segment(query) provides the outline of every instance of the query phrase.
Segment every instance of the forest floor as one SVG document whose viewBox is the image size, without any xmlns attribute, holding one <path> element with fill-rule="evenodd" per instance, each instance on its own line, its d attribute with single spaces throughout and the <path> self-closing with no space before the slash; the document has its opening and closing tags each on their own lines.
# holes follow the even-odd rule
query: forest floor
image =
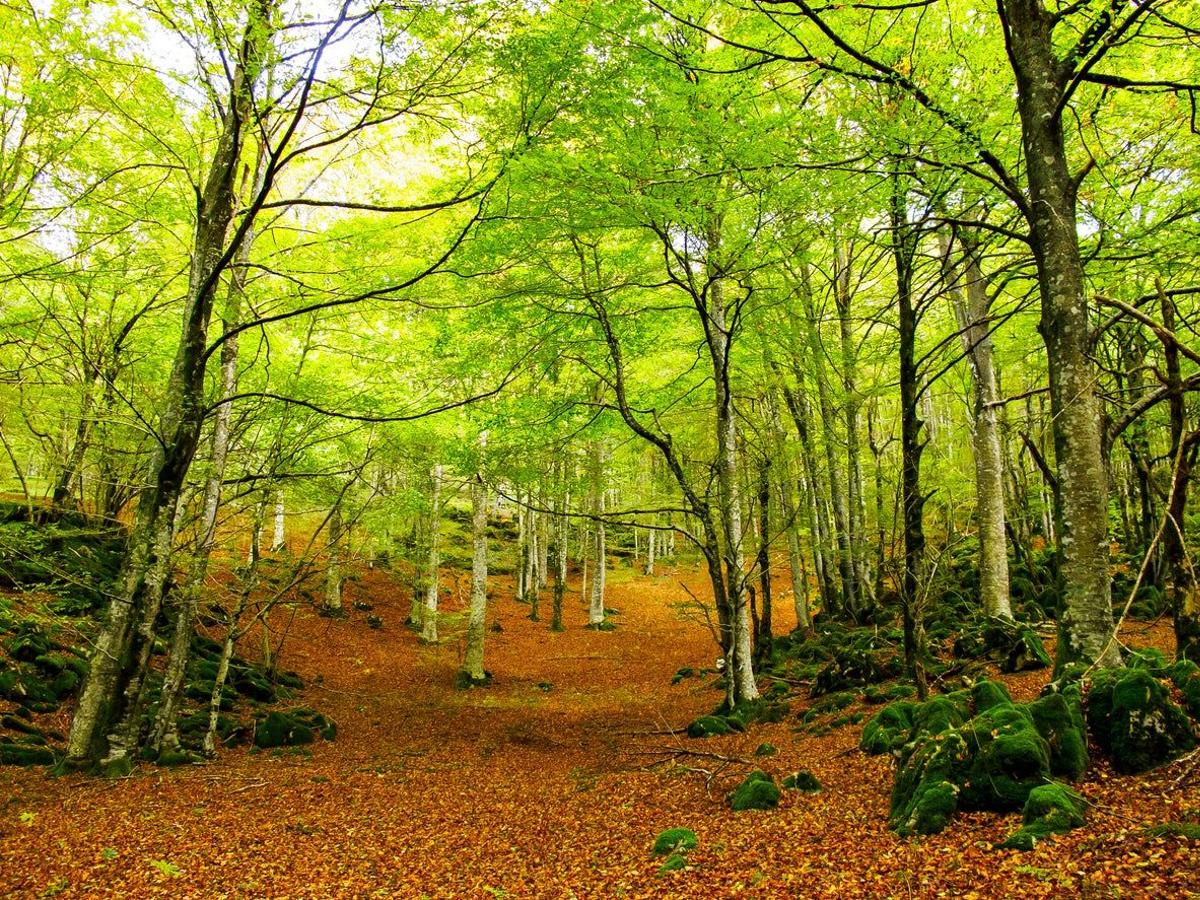
<svg viewBox="0 0 1200 900">
<path fill-rule="evenodd" d="M 704 585 L 701 570 L 684 568 L 652 578 L 633 578 L 626 567 L 610 579 L 615 632 L 588 632 L 577 592 L 567 597 L 565 633 L 531 620 L 500 579 L 488 617 L 503 629 L 487 635 L 487 666 L 496 680 L 488 689 L 456 690 L 467 576 L 451 587 L 443 644 L 425 647 L 402 624 L 409 601 L 388 573 L 370 570 L 348 588 L 348 600 L 369 599 L 385 625 L 372 631 L 357 611 L 347 623 L 298 613 L 282 661 L 311 683 L 301 700 L 338 721 L 338 739 L 296 752 L 223 751 L 215 763 L 170 771 L 143 764 L 128 778 L 110 782 L 82 776 L 50 779 L 38 770 L 0 769 L 0 897 L 400 898 L 869 897 L 1182 897 L 1200 893 L 1200 856 L 1185 838 L 1148 836 L 1145 827 L 1199 814 L 1200 779 L 1179 764 L 1137 778 L 1115 777 L 1101 760 L 1079 786 L 1091 805 L 1088 826 L 1025 853 L 992 849 L 1019 825 L 1019 815 L 958 814 L 944 834 L 915 840 L 898 839 L 886 826 L 893 763 L 856 751 L 861 726 L 846 726 L 819 737 L 795 732 L 796 719 L 702 742 L 669 735 L 721 700 L 707 678 L 670 683 L 677 668 L 712 666 L 716 653 L 706 628 L 680 614 L 681 581 L 700 594 Z M 777 811 L 731 813 L 723 795 L 755 766 L 781 777 L 801 767 L 817 774 L 825 789 L 815 796 L 786 790 Z M 691 827 L 700 838 L 684 870 L 660 876 L 649 846 L 668 827 Z M 1006 678 L 1016 699 L 1035 696 L 1047 672 Z M 1170 646 L 1169 628 L 1134 626 L 1132 642 Z M 780 751 L 755 760 L 754 749 L 766 740 Z"/>
</svg>

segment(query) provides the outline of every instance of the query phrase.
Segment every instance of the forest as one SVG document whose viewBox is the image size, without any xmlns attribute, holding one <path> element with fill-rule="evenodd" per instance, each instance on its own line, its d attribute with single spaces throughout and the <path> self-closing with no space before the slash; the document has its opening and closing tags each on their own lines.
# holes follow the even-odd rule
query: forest
<svg viewBox="0 0 1200 900">
<path fill-rule="evenodd" d="M 1200 507 L 1193 484 L 1200 448 L 1200 1 L 1169 0 L 0 0 L 0 734 L 0 897 L 1200 897 Z"/>
</svg>

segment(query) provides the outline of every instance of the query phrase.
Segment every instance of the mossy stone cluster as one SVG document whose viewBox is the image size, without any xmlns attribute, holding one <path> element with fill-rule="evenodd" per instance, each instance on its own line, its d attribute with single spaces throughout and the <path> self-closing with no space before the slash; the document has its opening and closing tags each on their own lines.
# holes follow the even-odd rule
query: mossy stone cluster
<svg viewBox="0 0 1200 900">
<path fill-rule="evenodd" d="M 817 777 L 807 770 L 800 770 L 785 777 L 782 781 L 782 787 L 786 789 L 815 794 L 821 792 L 823 788 Z"/>
<path fill-rule="evenodd" d="M 1196 743 L 1192 723 L 1185 711 L 1172 700 L 1167 687 L 1149 667 L 1137 666 L 1093 672 L 1087 696 L 1087 724 L 1098 745 L 1111 756 L 1116 771 L 1128 774 L 1140 773 L 1169 761 L 1192 749 Z M 1188 683 L 1194 675 L 1182 678 L 1184 685 Z"/>
<path fill-rule="evenodd" d="M 711 714 L 698 717 L 687 728 L 688 736 L 694 738 L 704 738 L 729 734 L 735 732 L 744 732 L 749 725 L 756 723 L 779 723 L 788 715 L 789 708 L 786 703 L 762 698 L 744 703 L 731 710 L 723 704 Z"/>
<path fill-rule="evenodd" d="M 254 744 L 262 749 L 286 746 L 299 746 L 313 743 L 318 736 L 326 740 L 332 741 L 336 738 L 337 728 L 334 722 L 311 708 L 301 707 L 285 711 L 273 710 L 257 721 L 255 727 Z"/>
<path fill-rule="evenodd" d="M 732 811 L 763 810 L 777 807 L 781 794 L 780 789 L 775 783 L 773 777 L 759 770 L 753 770 L 727 797 Z"/>
<path fill-rule="evenodd" d="M 983 679 L 970 689 L 939 696 L 920 704 L 902 700 L 886 706 L 865 726 L 860 746 L 865 752 L 897 754 L 899 762 L 891 800 L 889 823 L 901 835 L 935 833 L 945 828 L 956 810 L 1020 810 L 1032 791 L 1055 775 L 1077 779 L 1086 766 L 1086 741 L 1077 693 L 1053 695 L 1030 704 L 1015 704 L 1002 684 Z"/>
<path fill-rule="evenodd" d="M 1057 782 L 1038 786 L 1031 791 L 1023 809 L 1023 826 L 1000 844 L 1000 848 L 1017 849 L 1027 851 L 1032 850 L 1037 843 L 1055 834 L 1064 833 L 1084 825 L 1087 805 L 1082 796 L 1068 787 Z"/>
<path fill-rule="evenodd" d="M 659 833 L 652 847 L 652 855 L 656 857 L 665 857 L 657 873 L 660 876 L 685 868 L 687 863 L 687 854 L 698 846 L 698 838 L 693 830 L 686 828 L 672 828 Z"/>
<path fill-rule="evenodd" d="M 994 617 L 983 617 L 972 622 L 960 632 L 953 645 L 954 655 L 961 659 L 973 659 L 988 658 L 997 662 L 1002 672 L 1008 673 L 1037 670 L 1049 667 L 1053 663 L 1039 635 L 1028 625 L 1011 619 Z"/>
<path fill-rule="evenodd" d="M 88 670 L 88 664 L 75 649 L 59 644 L 54 638 L 54 630 L 33 618 L 11 621 L 8 635 L 2 642 L 8 656 L 0 658 L 0 697 L 20 704 L 35 712 L 51 712 L 76 692 Z"/>
</svg>

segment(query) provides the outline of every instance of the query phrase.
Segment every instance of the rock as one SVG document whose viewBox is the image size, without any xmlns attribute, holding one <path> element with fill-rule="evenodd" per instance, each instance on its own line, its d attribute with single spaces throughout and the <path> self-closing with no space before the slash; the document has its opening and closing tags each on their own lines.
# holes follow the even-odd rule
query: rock
<svg viewBox="0 0 1200 900">
<path fill-rule="evenodd" d="M 805 770 L 801 770 L 783 778 L 782 787 L 786 789 L 797 790 L 806 793 L 818 793 L 822 791 L 822 786 L 819 780 L 812 773 Z"/>
<path fill-rule="evenodd" d="M 1044 840 L 1053 834 L 1064 833 L 1085 824 L 1086 802 L 1081 795 L 1061 784 L 1052 783 L 1040 786 L 1031 791 L 1023 809 L 1023 826 L 998 846 L 1003 848 L 1031 850 L 1039 840 Z"/>
<path fill-rule="evenodd" d="M 318 735 L 327 740 L 334 740 L 336 736 L 336 724 L 324 716 L 309 708 L 302 707 L 287 711 L 272 711 L 256 722 L 254 741 L 255 745 L 261 748 L 268 748 L 284 746 L 297 746 L 312 743 Z"/>
<path fill-rule="evenodd" d="M 694 738 L 705 738 L 717 735 L 726 735 L 733 731 L 727 719 L 721 716 L 708 715 L 699 717 L 690 724 L 687 729 L 688 736 Z"/>
<path fill-rule="evenodd" d="M 383 621 L 379 616 L 373 615 L 368 615 L 366 618 L 366 622 L 369 628 L 376 630 L 382 629 Z"/>
<path fill-rule="evenodd" d="M 1171 700 L 1166 686 L 1144 668 L 1122 668 L 1099 671 L 1093 676 L 1087 696 L 1086 711 L 1088 727 L 1099 745 L 1112 756 L 1115 770 L 1127 774 L 1141 773 L 1173 759 L 1196 746 L 1191 723 L 1184 711 Z"/>
<path fill-rule="evenodd" d="M 0 742 L 0 765 L 12 765 L 26 767 L 36 765 L 53 765 L 56 760 L 54 752 L 43 746 Z"/>
<path fill-rule="evenodd" d="M 778 753 L 778 749 L 774 745 L 767 742 L 763 742 L 754 750 L 754 755 L 758 757 L 765 757 L 772 756 Z"/>
<path fill-rule="evenodd" d="M 863 729 L 859 745 L 860 749 L 871 755 L 877 755 L 885 753 L 897 753 L 907 742 L 913 727 L 913 714 L 918 704 L 905 700 L 900 700 L 889 704 L 869 720 Z"/>
<path fill-rule="evenodd" d="M 1073 686 L 1062 692 L 1049 694 L 1027 705 L 1035 727 L 1047 743 L 1049 750 L 1049 765 L 1052 773 L 1073 780 L 1081 778 L 1088 765 L 1087 736 L 1078 687 Z"/>
<path fill-rule="evenodd" d="M 663 856 L 681 851 L 685 853 L 696 848 L 698 844 L 698 838 L 693 830 L 686 828 L 673 828 L 662 831 L 656 838 L 652 850 L 653 856 Z"/>
<path fill-rule="evenodd" d="M 965 778 L 961 783 L 959 802 L 964 809 L 999 810 L 1020 809 L 1027 799 L 1030 791 L 1048 778 L 1050 771 L 1048 744 L 1034 726 L 1032 717 L 1027 708 L 1009 703 L 986 710 L 968 722 L 960 731 L 972 753 Z"/>
<path fill-rule="evenodd" d="M 21 717 L 9 714 L 5 714 L 0 719 L 0 726 L 23 734 L 42 736 L 43 732 L 26 719 Z"/>
<path fill-rule="evenodd" d="M 989 657 L 998 661 L 1001 671 L 1008 673 L 1045 668 L 1051 666 L 1051 660 L 1040 638 L 1034 630 L 1027 625 L 1014 620 L 995 617 L 984 617 L 968 624 L 960 632 L 955 641 L 953 651 L 955 656 L 961 659 L 973 659 Z"/>
<path fill-rule="evenodd" d="M 958 730 L 950 729 L 913 745 L 898 769 L 891 799 L 889 825 L 902 836 L 937 833 L 944 829 L 957 808 L 959 788 L 963 770 L 972 753 Z"/>
<path fill-rule="evenodd" d="M 756 770 L 751 772 L 737 788 L 728 795 L 728 800 L 733 811 L 762 810 L 773 808 L 777 805 L 781 795 L 779 787 L 775 785 L 773 778 L 760 770 Z"/>
</svg>

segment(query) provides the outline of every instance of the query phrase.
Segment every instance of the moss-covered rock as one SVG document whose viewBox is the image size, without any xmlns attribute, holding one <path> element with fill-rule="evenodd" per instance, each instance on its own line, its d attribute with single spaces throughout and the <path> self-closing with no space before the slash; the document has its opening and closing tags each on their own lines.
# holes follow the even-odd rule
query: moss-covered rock
<svg viewBox="0 0 1200 900">
<path fill-rule="evenodd" d="M 733 730 L 724 716 L 707 715 L 699 717 L 690 724 L 687 729 L 688 736 L 694 738 L 705 738 L 713 736 L 730 734 Z"/>
<path fill-rule="evenodd" d="M 1048 694 L 1028 704 L 1028 709 L 1038 733 L 1046 740 L 1049 750 L 1049 760 L 1051 773 L 1074 781 L 1082 776 L 1088 764 L 1087 736 L 1078 687 L 1072 686 L 1061 692 Z"/>
<path fill-rule="evenodd" d="M 970 760 L 959 796 L 959 803 L 964 809 L 995 810 L 1020 809 L 1033 788 L 1044 782 L 1050 774 L 1048 743 L 1038 732 L 1027 708 L 1009 703 L 986 710 L 975 717 L 963 727 L 962 734 L 971 751 Z"/>
<path fill-rule="evenodd" d="M 885 753 L 897 753 L 907 742 L 913 727 L 913 714 L 918 704 L 905 700 L 900 700 L 889 704 L 872 717 L 864 727 L 859 745 L 860 749 L 871 755 L 877 755 Z"/>
<path fill-rule="evenodd" d="M 1039 842 L 1054 834 L 1063 833 L 1082 826 L 1085 820 L 1086 802 L 1081 795 L 1061 784 L 1049 783 L 1038 787 L 1031 791 L 1023 809 L 1023 826 L 998 846 L 1005 848 L 1029 851 Z"/>
<path fill-rule="evenodd" d="M 957 808 L 959 788 L 972 752 L 957 729 L 950 729 L 935 735 L 927 735 L 923 741 L 910 745 L 898 768 L 892 794 L 889 823 L 901 836 L 936 833 L 944 829 Z"/>
<path fill-rule="evenodd" d="M 754 755 L 758 757 L 764 757 L 773 756 L 778 753 L 778 749 L 772 744 L 768 742 L 763 742 L 754 750 Z"/>
<path fill-rule="evenodd" d="M 782 782 L 782 787 L 791 790 L 797 790 L 806 793 L 818 793 L 822 791 L 822 785 L 815 775 L 805 770 L 801 770 L 785 777 Z"/>
<path fill-rule="evenodd" d="M 286 746 L 297 746 L 312 743 L 318 735 L 326 740 L 334 740 L 336 736 L 336 724 L 324 716 L 309 708 L 303 707 L 285 711 L 272 711 L 256 722 L 254 744 L 260 748 L 268 748 Z"/>
<path fill-rule="evenodd" d="M 1117 771 L 1128 774 L 1146 771 L 1173 759 L 1196 746 L 1191 723 L 1184 711 L 1172 701 L 1165 685 L 1143 667 L 1101 670 L 1094 675 L 1087 696 L 1086 712 L 1088 726 L 1099 746 L 1111 755 Z"/>
<path fill-rule="evenodd" d="M 755 770 L 745 777 L 742 783 L 728 795 L 728 800 L 733 811 L 762 810 L 773 808 L 777 806 L 781 793 L 779 788 L 774 782 L 773 777 L 759 770 Z"/>
<path fill-rule="evenodd" d="M 36 765 L 53 765 L 56 759 L 54 752 L 45 746 L 23 743 L 0 742 L 0 765 L 12 765 L 25 767 Z"/>
<path fill-rule="evenodd" d="M 694 849 L 698 846 L 698 838 L 693 830 L 686 828 L 673 828 L 662 831 L 656 838 L 652 848 L 652 855 L 657 856 L 665 856 L 669 854 L 680 852 L 685 853 Z"/>
<path fill-rule="evenodd" d="M 975 711 L 982 712 L 998 706 L 1012 705 L 1011 695 L 1002 683 L 988 679 L 981 679 L 972 687 L 971 694 Z"/>
</svg>

